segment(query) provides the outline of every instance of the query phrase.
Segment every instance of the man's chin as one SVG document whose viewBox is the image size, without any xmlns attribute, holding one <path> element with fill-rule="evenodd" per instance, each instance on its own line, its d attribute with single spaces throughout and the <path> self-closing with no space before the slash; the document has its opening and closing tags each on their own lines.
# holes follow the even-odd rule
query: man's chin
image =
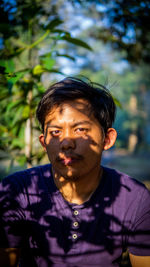
<svg viewBox="0 0 150 267">
<path fill-rule="evenodd" d="M 62 178 L 63 176 L 65 180 L 77 180 L 78 175 L 76 174 L 78 173 L 71 168 L 68 168 L 68 169 L 62 172 L 61 174 Z"/>
<path fill-rule="evenodd" d="M 75 180 L 79 179 L 77 178 L 79 175 L 78 171 L 71 166 L 67 166 L 63 167 L 64 168 L 55 165 L 54 167 L 53 165 L 53 171 L 55 175 L 55 178 L 59 178 L 60 179 L 59 177 L 61 177 L 61 180 Z"/>
</svg>

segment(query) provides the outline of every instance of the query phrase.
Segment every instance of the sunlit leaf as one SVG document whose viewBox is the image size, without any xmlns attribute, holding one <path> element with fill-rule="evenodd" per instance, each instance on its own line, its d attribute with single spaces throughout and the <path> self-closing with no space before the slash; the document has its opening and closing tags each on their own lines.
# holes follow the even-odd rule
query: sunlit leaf
<svg viewBox="0 0 150 267">
<path fill-rule="evenodd" d="M 30 83 L 31 81 L 31 79 L 27 77 L 23 77 L 23 81 L 26 83 Z"/>
<path fill-rule="evenodd" d="M 29 105 L 26 105 L 23 110 L 22 115 L 23 118 L 28 118 L 30 113 L 30 109 Z"/>
<path fill-rule="evenodd" d="M 38 75 L 44 72 L 44 70 L 42 66 L 42 65 L 39 64 L 37 65 L 33 68 L 33 73 L 34 75 Z"/>
</svg>

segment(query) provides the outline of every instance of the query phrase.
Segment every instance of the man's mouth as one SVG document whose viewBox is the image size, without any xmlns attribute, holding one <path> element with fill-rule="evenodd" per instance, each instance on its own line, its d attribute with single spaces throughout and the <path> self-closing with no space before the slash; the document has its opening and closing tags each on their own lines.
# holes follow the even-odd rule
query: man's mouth
<svg viewBox="0 0 150 267">
<path fill-rule="evenodd" d="M 66 159 L 62 159 L 62 163 L 67 166 L 67 165 L 71 165 L 73 162 L 74 161 L 76 160 L 72 158 L 64 158 Z"/>
<path fill-rule="evenodd" d="M 67 166 L 67 165 L 71 165 L 76 162 L 82 159 L 82 156 L 74 157 L 76 156 L 66 156 L 62 157 L 59 157 L 56 159 L 64 165 Z"/>
</svg>

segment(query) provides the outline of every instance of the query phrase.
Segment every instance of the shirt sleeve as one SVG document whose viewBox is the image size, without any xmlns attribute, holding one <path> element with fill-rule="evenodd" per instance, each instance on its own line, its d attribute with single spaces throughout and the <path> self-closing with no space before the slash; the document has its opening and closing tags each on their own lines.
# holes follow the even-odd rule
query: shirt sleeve
<svg viewBox="0 0 150 267">
<path fill-rule="evenodd" d="M 20 196 L 19 190 L 18 192 L 17 187 L 13 181 L 15 180 L 15 177 L 9 176 L 11 177 L 4 178 L 0 184 L 0 247 L 6 248 L 17 248 L 21 247 L 21 243 L 23 242 L 24 230 L 24 225 L 25 217 L 23 209 L 21 207 L 19 198 Z"/>
<path fill-rule="evenodd" d="M 134 221 L 134 225 L 133 223 L 132 229 L 129 235 L 128 245 L 129 253 L 139 256 L 150 256 L 150 192 L 145 188 L 144 187 L 144 191 L 139 202 L 140 203 L 137 203 L 135 220 Z M 136 200 L 134 200 L 135 202 L 136 204 Z"/>
</svg>

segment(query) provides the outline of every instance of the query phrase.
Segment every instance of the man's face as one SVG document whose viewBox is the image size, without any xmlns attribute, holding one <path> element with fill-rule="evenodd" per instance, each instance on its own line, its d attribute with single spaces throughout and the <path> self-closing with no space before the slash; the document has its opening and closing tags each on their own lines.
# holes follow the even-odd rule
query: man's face
<svg viewBox="0 0 150 267">
<path fill-rule="evenodd" d="M 40 137 L 40 141 L 46 150 L 54 171 L 58 176 L 62 176 L 66 179 L 75 179 L 86 175 L 95 168 L 99 168 L 101 159 L 102 152 L 104 145 L 104 135 L 100 125 L 98 121 L 91 112 L 90 108 L 90 104 L 85 100 L 81 99 L 77 99 L 77 100 L 65 102 L 59 106 L 54 106 L 50 113 L 46 116 L 45 120 L 44 135 L 42 134 Z"/>
</svg>

